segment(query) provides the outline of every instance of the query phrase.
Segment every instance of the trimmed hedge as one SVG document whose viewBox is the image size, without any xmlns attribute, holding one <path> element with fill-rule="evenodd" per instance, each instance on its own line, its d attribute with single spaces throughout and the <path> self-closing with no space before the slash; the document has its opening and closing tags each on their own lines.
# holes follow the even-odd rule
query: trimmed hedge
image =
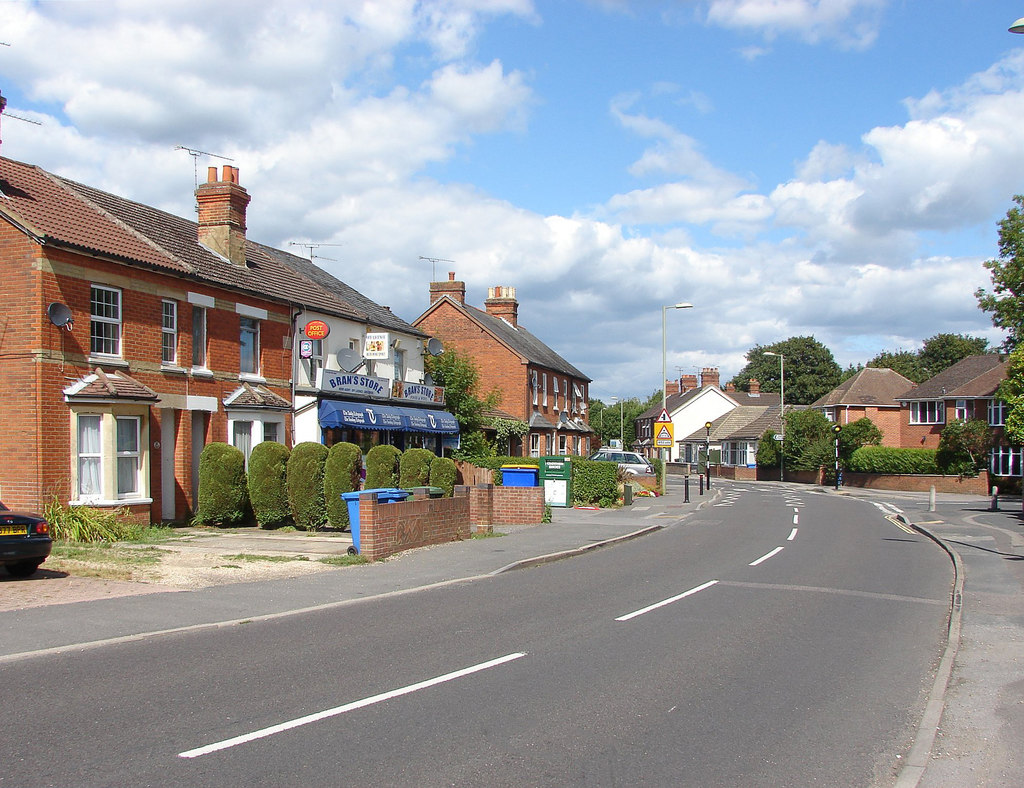
<svg viewBox="0 0 1024 788">
<path fill-rule="evenodd" d="M 324 492 L 328 522 L 332 527 L 342 529 L 348 528 L 350 524 L 347 503 L 341 498 L 342 494 L 358 490 L 361 482 L 362 454 L 359 445 L 342 442 L 332 446 L 328 452 L 324 468 Z"/>
<path fill-rule="evenodd" d="M 428 486 L 430 478 L 430 468 L 435 456 L 430 450 L 422 448 L 410 448 L 401 454 L 399 461 L 399 487 L 407 490 L 417 487 Z"/>
<path fill-rule="evenodd" d="M 287 523 L 291 516 L 288 495 L 287 472 L 286 467 L 291 451 L 283 444 L 265 440 L 254 447 L 250 456 L 247 483 L 249 497 L 254 515 L 260 527 L 267 528 Z"/>
<path fill-rule="evenodd" d="M 398 484 L 398 467 L 401 453 L 396 447 L 389 445 L 379 445 L 370 449 L 366 459 L 367 471 L 364 489 L 389 488 L 396 488 Z"/>
<path fill-rule="evenodd" d="M 201 525 L 234 525 L 244 521 L 248 513 L 248 497 L 244 455 L 240 450 L 226 443 L 215 442 L 205 445 L 200 455 L 199 472 L 198 509 L 194 518 L 195 523 Z"/>
<path fill-rule="evenodd" d="M 884 474 L 940 474 L 936 461 L 936 451 L 932 449 L 914 448 L 899 448 L 868 445 L 860 448 L 853 452 L 845 469 L 852 472 Z"/>
<path fill-rule="evenodd" d="M 304 442 L 294 446 L 287 464 L 287 474 L 288 494 L 292 515 L 296 526 L 308 530 L 317 530 L 325 525 L 327 520 L 324 486 L 324 473 L 328 450 L 324 445 L 314 442 Z"/>
<path fill-rule="evenodd" d="M 444 491 L 445 497 L 452 497 L 454 492 L 454 487 L 457 480 L 457 467 L 455 462 L 451 458 L 443 457 L 434 457 L 430 463 L 429 474 L 429 485 L 440 488 Z"/>
<path fill-rule="evenodd" d="M 605 461 L 593 461 L 582 458 L 572 457 L 572 492 L 574 505 L 597 505 L 603 507 L 613 507 L 618 502 L 618 467 L 616 463 Z"/>
</svg>

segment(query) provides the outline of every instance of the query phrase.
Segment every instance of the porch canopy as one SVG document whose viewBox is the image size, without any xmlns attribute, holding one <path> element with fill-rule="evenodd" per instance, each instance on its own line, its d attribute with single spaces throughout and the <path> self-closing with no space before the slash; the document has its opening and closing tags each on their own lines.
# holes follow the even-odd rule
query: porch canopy
<svg viewBox="0 0 1024 788">
<path fill-rule="evenodd" d="M 318 415 L 320 426 L 327 428 L 344 428 L 425 433 L 455 434 L 459 432 L 458 422 L 453 415 L 445 411 L 434 409 L 422 409 L 324 399 L 320 402 Z"/>
</svg>

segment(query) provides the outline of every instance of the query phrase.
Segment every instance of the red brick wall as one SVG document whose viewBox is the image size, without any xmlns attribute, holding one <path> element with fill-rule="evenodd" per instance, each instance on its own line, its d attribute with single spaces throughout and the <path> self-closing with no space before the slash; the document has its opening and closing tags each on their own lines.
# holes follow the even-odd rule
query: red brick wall
<svg viewBox="0 0 1024 788">
<path fill-rule="evenodd" d="M 903 491 L 928 492 L 933 485 L 937 492 L 988 495 L 991 489 L 987 472 L 982 472 L 978 477 L 960 479 L 955 476 L 917 475 L 890 475 L 843 472 L 843 485 L 849 487 Z"/>
<path fill-rule="evenodd" d="M 89 361 L 90 327 L 90 284 L 115 286 L 122 291 L 122 355 L 128 366 L 108 365 L 105 372 L 122 371 L 160 394 L 204 396 L 222 400 L 239 386 L 239 317 L 234 308 L 236 301 L 268 311 L 269 318 L 260 322 L 261 370 L 269 388 L 290 401 L 291 349 L 288 307 L 141 269 L 56 250 L 43 250 L 8 225 L 0 222 L 0 268 L 5 286 L 5 308 L 0 316 L 0 398 L 4 405 L 4 430 L 0 430 L 0 449 L 7 469 L 0 472 L 0 494 L 8 505 L 41 511 L 54 495 L 64 503 L 72 498 L 71 415 L 62 390 L 89 373 L 97 364 Z M 161 299 L 174 299 L 178 305 L 178 366 L 190 369 L 192 308 L 185 298 L 188 290 L 217 298 L 217 308 L 208 310 L 209 366 L 213 377 L 194 376 L 184 371 L 161 371 Z M 191 417 L 178 413 L 175 464 L 177 514 L 183 517 L 191 508 Z M 150 408 L 150 485 L 152 519 L 160 520 L 161 460 L 159 409 Z M 64 303 L 73 311 L 73 331 L 53 327 L 46 315 L 46 306 L 54 301 Z M 227 441 L 227 415 L 221 406 L 212 416 L 209 439 Z"/>
</svg>

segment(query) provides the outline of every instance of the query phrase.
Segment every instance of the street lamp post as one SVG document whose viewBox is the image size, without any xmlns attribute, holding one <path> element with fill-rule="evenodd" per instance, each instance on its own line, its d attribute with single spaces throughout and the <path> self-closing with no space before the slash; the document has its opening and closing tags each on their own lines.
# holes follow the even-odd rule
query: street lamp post
<svg viewBox="0 0 1024 788">
<path fill-rule="evenodd" d="M 784 452 L 785 430 L 784 391 L 784 355 L 780 353 L 765 351 L 763 355 L 774 357 L 778 357 L 780 361 L 780 430 L 780 481 L 784 481 Z"/>
<path fill-rule="evenodd" d="M 683 302 L 672 305 L 664 305 L 662 308 L 662 336 L 663 340 L 662 347 L 662 370 L 663 392 L 662 406 L 665 410 L 667 402 L 667 350 L 666 346 L 667 342 L 667 321 L 666 317 L 668 309 L 684 309 L 693 307 L 692 303 Z"/>
<path fill-rule="evenodd" d="M 618 402 L 620 405 L 620 449 L 624 449 L 624 446 L 622 446 L 623 440 L 623 431 L 624 433 L 623 424 L 623 400 L 617 396 L 613 396 L 609 398 L 614 402 Z"/>
<path fill-rule="evenodd" d="M 710 430 L 712 426 L 712 422 L 709 421 L 705 423 L 706 433 L 705 456 L 705 466 L 707 481 L 707 487 L 710 491 L 711 486 L 710 469 Z"/>
</svg>

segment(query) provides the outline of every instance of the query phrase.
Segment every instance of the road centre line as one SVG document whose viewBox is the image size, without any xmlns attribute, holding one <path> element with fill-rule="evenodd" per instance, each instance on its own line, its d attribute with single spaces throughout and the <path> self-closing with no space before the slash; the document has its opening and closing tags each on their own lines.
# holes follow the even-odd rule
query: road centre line
<svg viewBox="0 0 1024 788">
<path fill-rule="evenodd" d="M 708 582 L 677 595 L 616 618 L 615 621 L 620 622 L 624 622 L 640 616 L 659 608 L 668 605 L 704 590 L 718 583 L 718 580 L 713 580 Z"/>
<path fill-rule="evenodd" d="M 789 536 L 787 537 L 787 541 L 794 541 L 798 532 L 798 529 L 794 527 L 791 532 Z"/>
<path fill-rule="evenodd" d="M 794 514 L 793 519 L 793 524 L 795 525 L 799 523 L 799 516 L 798 514 Z"/>
<path fill-rule="evenodd" d="M 779 546 L 765 555 L 761 557 L 748 565 L 753 567 L 758 565 L 766 561 L 780 552 L 784 549 L 784 546 Z"/>
<path fill-rule="evenodd" d="M 430 679 L 299 718 L 201 747 L 179 753 L 178 758 L 194 758 L 269 736 L 382 702 L 473 674 L 526 656 L 526 652 L 517 652 Z"/>
</svg>

